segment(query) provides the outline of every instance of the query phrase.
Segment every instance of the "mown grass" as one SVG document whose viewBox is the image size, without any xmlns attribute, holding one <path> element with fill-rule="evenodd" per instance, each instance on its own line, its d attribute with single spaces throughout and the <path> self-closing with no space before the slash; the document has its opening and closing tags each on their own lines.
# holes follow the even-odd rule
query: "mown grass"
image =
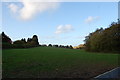
<svg viewBox="0 0 120 80">
<path fill-rule="evenodd" d="M 13 49 L 3 50 L 2 56 L 3 66 L 3 78 L 46 78 L 63 77 L 82 78 L 90 78 L 95 76 L 105 71 L 109 70 L 118 66 L 118 55 L 120 54 L 104 53 L 97 53 L 87 52 L 83 50 L 65 49 L 61 48 L 43 47 L 36 47 L 38 48 L 20 49 Z"/>
</svg>

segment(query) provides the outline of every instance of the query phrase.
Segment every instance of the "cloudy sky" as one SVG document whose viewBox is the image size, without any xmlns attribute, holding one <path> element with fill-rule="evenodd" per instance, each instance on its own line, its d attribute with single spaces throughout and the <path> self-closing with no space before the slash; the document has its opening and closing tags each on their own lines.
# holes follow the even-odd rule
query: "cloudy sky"
<svg viewBox="0 0 120 80">
<path fill-rule="evenodd" d="M 95 31 L 97 28 L 101 28 L 101 27 L 105 28 L 109 26 L 111 22 L 116 21 L 117 21 L 118 15 L 118 3 L 116 2 L 28 2 L 25 0 L 21 0 L 21 2 L 3 2 L 2 5 L 2 31 L 3 31 L 14 41 L 19 39 L 24 38 L 32 37 L 33 35 L 37 35 L 39 39 L 39 43 L 42 44 L 53 44 L 72 45 L 74 46 L 85 43 L 84 42 L 85 36 L 86 36 L 91 32 Z"/>
</svg>

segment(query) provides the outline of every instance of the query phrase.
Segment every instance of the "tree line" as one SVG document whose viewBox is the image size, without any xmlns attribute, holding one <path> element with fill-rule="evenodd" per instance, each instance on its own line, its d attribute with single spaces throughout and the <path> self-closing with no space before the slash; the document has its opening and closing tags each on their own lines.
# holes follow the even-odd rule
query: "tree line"
<svg viewBox="0 0 120 80">
<path fill-rule="evenodd" d="M 14 48 L 26 48 L 35 47 L 39 46 L 38 38 L 37 35 L 33 35 L 33 37 L 32 38 L 28 38 L 27 40 L 24 38 L 20 40 L 17 40 L 12 42 L 11 38 L 8 37 L 10 36 L 8 36 L 3 32 L 1 33 L 2 41 L 2 47 L 3 49 Z"/>
<path fill-rule="evenodd" d="M 116 22 L 111 23 L 111 25 L 107 28 L 103 29 L 103 28 L 98 29 L 91 33 L 87 36 L 85 38 L 84 43 L 85 41 L 84 48 L 87 51 L 102 52 L 120 52 L 120 21 L 118 18 L 118 23 Z M 39 44 L 37 35 L 33 35 L 33 37 L 32 38 L 28 38 L 27 40 L 24 38 L 20 39 L 22 40 L 17 40 L 13 42 L 12 41 L 3 31 L 0 36 L 2 38 L 2 42 L 1 40 L 0 43 L 1 41 L 0 46 L 1 44 L 3 49 L 14 48 L 28 48 L 41 46 L 42 47 L 46 46 L 47 47 L 65 48 L 73 49 L 72 45 L 66 45 L 68 46 L 60 45 L 54 45 L 50 44 L 47 46 L 46 44 L 40 45 L 42 44 Z"/>
<path fill-rule="evenodd" d="M 62 48 L 66 48 L 73 49 L 72 45 L 68 46 L 70 45 L 65 46 L 63 45 L 55 45 L 49 44 L 48 46 L 45 44 L 39 44 L 37 35 L 33 35 L 33 37 L 32 38 L 28 38 L 27 40 L 24 38 L 23 38 L 20 40 L 12 41 L 10 37 L 9 39 L 9 35 L 8 37 L 3 31 L 0 36 L 1 38 L 2 36 L 2 41 L 1 40 L 0 42 L 2 42 L 1 45 L 2 43 L 2 48 L 4 49 L 17 48 L 26 48 L 37 47 L 41 46 L 42 47 L 51 47 Z"/>
<path fill-rule="evenodd" d="M 119 20 L 117 24 L 117 22 L 110 23 L 112 24 L 107 28 L 103 29 L 103 28 L 98 29 L 95 31 L 91 33 L 87 36 L 86 36 L 84 41 L 85 43 L 85 48 L 87 51 L 102 52 L 120 52 L 120 25 Z"/>
<path fill-rule="evenodd" d="M 48 47 L 52 47 L 61 48 L 66 48 L 73 49 L 72 45 L 66 45 L 68 46 L 60 45 L 55 45 L 49 44 Z M 42 46 L 42 45 L 41 44 L 41 46 Z M 46 44 L 46 46 L 47 46 L 47 45 Z"/>
</svg>

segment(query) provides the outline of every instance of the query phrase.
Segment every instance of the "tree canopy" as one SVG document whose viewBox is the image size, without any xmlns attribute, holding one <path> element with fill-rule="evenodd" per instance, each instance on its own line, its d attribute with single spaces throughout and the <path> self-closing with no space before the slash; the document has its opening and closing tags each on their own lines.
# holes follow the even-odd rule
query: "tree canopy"
<svg viewBox="0 0 120 80">
<path fill-rule="evenodd" d="M 20 39 L 22 40 L 17 40 L 12 42 L 12 41 L 3 31 L 0 36 L 1 38 L 2 36 L 2 47 L 3 49 L 12 48 L 27 48 L 39 46 L 38 38 L 37 35 L 33 35 L 33 37 L 32 38 L 28 38 L 26 42 L 26 39 L 24 38 Z"/>
<path fill-rule="evenodd" d="M 86 45 L 85 49 L 88 51 L 104 52 L 120 52 L 120 24 L 113 22 L 110 26 L 110 27 L 105 29 L 101 28 L 96 30 L 97 31 L 90 33 L 87 37 L 86 35 L 84 42 L 85 40 L 85 47 Z"/>
</svg>

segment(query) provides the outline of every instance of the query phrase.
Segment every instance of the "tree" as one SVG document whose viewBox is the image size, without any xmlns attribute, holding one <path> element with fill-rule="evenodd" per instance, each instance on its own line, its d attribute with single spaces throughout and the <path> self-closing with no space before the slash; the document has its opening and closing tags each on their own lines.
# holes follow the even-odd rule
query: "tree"
<svg viewBox="0 0 120 80">
<path fill-rule="evenodd" d="M 72 45 L 70 45 L 70 49 L 73 49 Z"/>
<path fill-rule="evenodd" d="M 18 45 L 24 44 L 24 41 L 18 40 L 17 40 L 12 43 L 14 44 L 20 44 Z"/>
<path fill-rule="evenodd" d="M 47 45 L 45 44 L 40 45 L 43 47 L 47 47 Z"/>
<path fill-rule="evenodd" d="M 23 39 L 22 37 L 21 41 L 24 41 L 22 42 L 27 43 L 25 38 Z"/>
<path fill-rule="evenodd" d="M 2 47 L 4 49 L 12 48 L 12 40 L 3 31 L 0 36 L 2 38 L 0 40 L 2 40 L 2 43 L 0 43 L 0 47 Z M 1 41 L 0 42 L 1 42 Z"/>
<path fill-rule="evenodd" d="M 27 39 L 27 43 L 29 43 L 33 40 L 30 38 L 29 38 Z"/>
<path fill-rule="evenodd" d="M 52 44 L 47 45 L 50 47 L 52 47 Z"/>
<path fill-rule="evenodd" d="M 12 41 L 3 31 L 1 35 L 2 35 L 2 43 L 7 43 L 12 44 Z"/>
<path fill-rule="evenodd" d="M 53 47 L 58 47 L 58 45 L 53 45 Z"/>
<path fill-rule="evenodd" d="M 66 47 L 67 48 L 69 48 L 68 44 Z"/>
<path fill-rule="evenodd" d="M 32 45 L 38 46 L 39 44 L 37 35 L 33 35 L 32 42 L 31 41 Z"/>
<path fill-rule="evenodd" d="M 27 48 L 25 46 L 25 42 L 21 40 L 17 40 L 13 42 L 13 47 L 16 48 Z"/>
<path fill-rule="evenodd" d="M 87 37 L 86 35 L 84 42 L 85 40 L 85 49 L 88 51 L 104 52 L 120 52 L 120 24 L 118 24 L 114 22 L 112 23 L 111 23 L 110 27 L 105 29 L 101 28 L 96 30 L 97 31 L 90 33 Z"/>
</svg>

